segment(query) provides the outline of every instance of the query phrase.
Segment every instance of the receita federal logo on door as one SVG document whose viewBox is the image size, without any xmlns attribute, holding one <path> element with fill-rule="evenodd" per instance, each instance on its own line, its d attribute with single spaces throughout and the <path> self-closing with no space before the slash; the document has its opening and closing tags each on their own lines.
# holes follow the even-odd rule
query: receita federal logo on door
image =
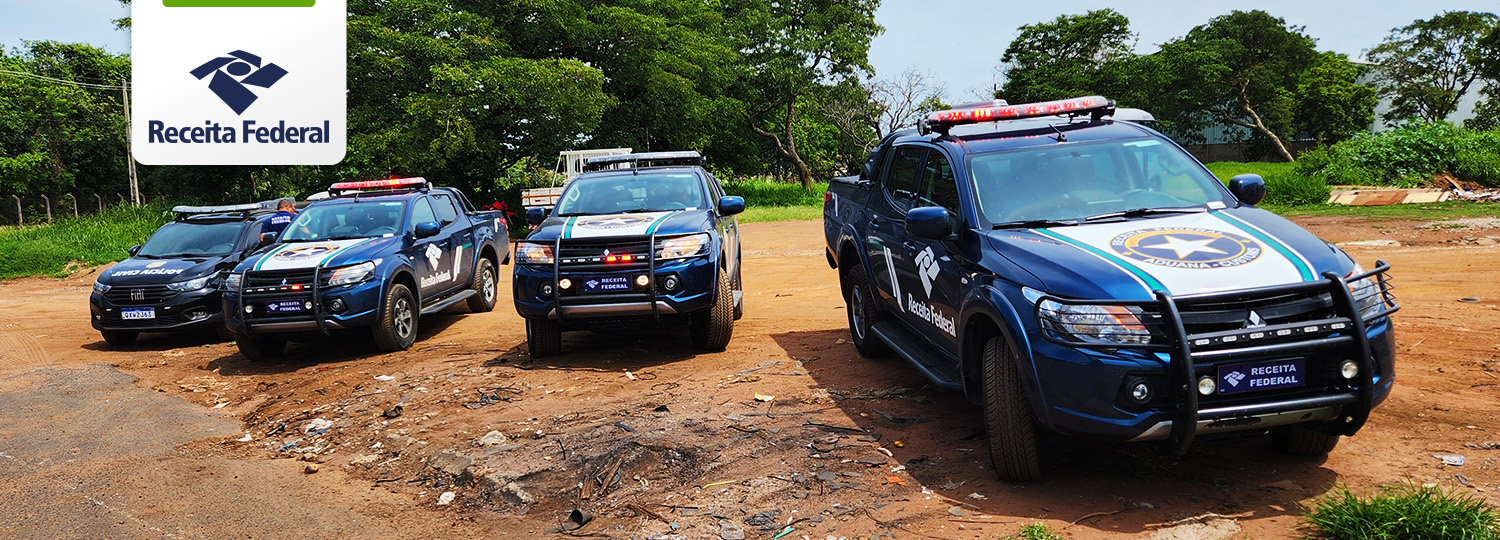
<svg viewBox="0 0 1500 540">
<path fill-rule="evenodd" d="M 138 161 L 148 164 L 211 165 L 328 165 L 342 161 L 346 146 L 346 0 L 163 0 L 133 3 L 131 107 L 132 152 Z"/>
</svg>

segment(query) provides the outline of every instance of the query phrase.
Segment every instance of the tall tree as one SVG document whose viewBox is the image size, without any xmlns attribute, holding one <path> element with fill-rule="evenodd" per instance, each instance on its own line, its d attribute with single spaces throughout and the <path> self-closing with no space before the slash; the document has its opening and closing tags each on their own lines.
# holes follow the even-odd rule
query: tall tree
<svg viewBox="0 0 1500 540">
<path fill-rule="evenodd" d="M 1464 11 L 1453 11 L 1395 29 L 1384 41 L 1369 51 L 1368 57 L 1379 65 L 1379 88 L 1381 95 L 1392 99 L 1392 109 L 1383 115 L 1386 120 L 1397 121 L 1415 117 L 1428 122 L 1442 121 L 1455 111 L 1459 102 L 1481 75 L 1477 64 L 1484 60 L 1485 52 L 1478 42 L 1500 25 L 1500 18 L 1493 14 Z"/>
<path fill-rule="evenodd" d="M 799 152 L 796 131 L 799 113 L 798 102 L 825 85 L 833 85 L 871 72 L 867 56 L 871 39 L 883 30 L 873 19 L 878 0 L 727 0 L 725 19 L 735 23 L 732 33 L 735 47 L 742 53 L 731 94 L 741 102 L 740 115 L 750 130 L 770 142 L 778 154 L 792 165 L 799 180 L 805 188 L 811 189 L 812 173 Z"/>
<path fill-rule="evenodd" d="M 1315 40 L 1303 33 L 1302 27 L 1289 26 L 1281 19 L 1258 10 L 1249 12 L 1237 11 L 1212 19 L 1206 24 L 1194 28 L 1184 37 L 1165 44 L 1159 54 L 1163 67 L 1169 71 L 1171 82 L 1163 91 L 1156 107 L 1181 130 L 1190 131 L 1217 124 L 1243 127 L 1269 145 L 1277 156 L 1286 161 L 1294 161 L 1283 140 L 1292 134 L 1296 105 L 1295 92 L 1300 75 L 1316 62 Z"/>
<path fill-rule="evenodd" d="M 1017 103 L 1053 100 L 1098 93 L 1102 85 L 1107 83 L 1102 76 L 1108 63 L 1130 56 L 1136 35 L 1130 31 L 1127 17 L 1111 9 L 1088 11 L 1085 15 L 1062 15 L 1052 21 L 1021 26 L 1017 37 L 1007 47 L 1001 58 L 1001 72 L 1006 82 L 996 96 Z"/>
<path fill-rule="evenodd" d="M 1354 64 L 1344 55 L 1333 52 L 1325 52 L 1318 56 L 1314 64 L 1300 74 L 1294 94 L 1296 102 L 1294 126 L 1324 144 L 1331 144 L 1368 130 L 1374 121 L 1374 110 L 1378 100 L 1375 89 L 1357 82 L 1367 67 Z"/>
<path fill-rule="evenodd" d="M 1477 67 L 1481 76 L 1486 80 L 1487 84 L 1481 92 L 1482 99 L 1476 106 L 1473 118 L 1465 121 L 1465 127 L 1473 129 L 1494 129 L 1500 126 L 1500 25 L 1496 25 L 1478 44 Z"/>
</svg>

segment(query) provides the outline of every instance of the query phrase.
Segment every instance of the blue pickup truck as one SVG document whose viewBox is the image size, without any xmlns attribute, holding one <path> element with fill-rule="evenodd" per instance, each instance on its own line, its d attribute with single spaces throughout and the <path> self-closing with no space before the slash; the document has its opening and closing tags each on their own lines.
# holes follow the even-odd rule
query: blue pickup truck
<svg viewBox="0 0 1500 540">
<path fill-rule="evenodd" d="M 334 184 L 329 190 L 331 197 L 311 203 L 290 222 L 273 245 L 242 261 L 225 280 L 223 304 L 227 326 L 236 334 L 238 348 L 248 359 L 259 360 L 280 355 L 289 339 L 312 339 L 338 331 L 368 329 L 380 350 L 393 351 L 408 349 L 416 339 L 419 318 L 465 301 L 472 312 L 490 312 L 497 302 L 497 267 L 509 261 L 506 226 L 499 212 L 476 211 L 456 189 L 429 186 L 422 177 Z"/>
<path fill-rule="evenodd" d="M 517 244 L 513 285 L 516 310 L 526 320 L 528 347 L 533 358 L 560 354 L 563 330 L 627 331 L 655 323 L 687 324 L 695 346 L 708 351 L 724 351 L 732 336 L 733 324 L 743 314 L 739 232 L 735 216 L 746 208 L 743 198 L 725 195 L 719 181 L 702 167 L 703 159 L 696 151 L 628 154 L 587 159 L 584 173 L 572 180 L 561 194 L 554 212 L 543 208 L 529 208 L 526 218 L 537 230 Z"/>
<path fill-rule="evenodd" d="M 979 103 L 930 114 L 917 129 L 896 132 L 880 141 L 858 175 L 832 181 L 824 207 L 827 258 L 842 283 L 853 345 L 868 358 L 895 351 L 942 387 L 958 390 L 983 408 L 992 462 L 1003 480 L 1034 480 L 1043 476 L 1041 433 L 1114 441 L 1152 441 L 1167 452 L 1183 453 L 1196 438 L 1269 434 L 1280 449 L 1297 454 L 1326 454 L 1342 435 L 1353 435 L 1392 388 L 1395 350 L 1391 314 L 1397 310 L 1384 261 L 1367 271 L 1335 246 L 1256 206 L 1266 192 L 1260 177 L 1242 174 L 1225 186 L 1172 140 L 1141 124 L 1113 119 L 1114 103 L 1098 96 L 1031 104 Z"/>
</svg>

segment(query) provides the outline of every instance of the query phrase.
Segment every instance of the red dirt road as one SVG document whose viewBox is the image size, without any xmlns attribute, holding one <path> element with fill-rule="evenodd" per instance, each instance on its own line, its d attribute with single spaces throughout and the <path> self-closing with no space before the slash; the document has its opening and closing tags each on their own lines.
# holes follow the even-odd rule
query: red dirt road
<svg viewBox="0 0 1500 540">
<path fill-rule="evenodd" d="M 589 509 L 597 518 L 578 532 L 617 537 L 715 537 L 739 527 L 748 538 L 770 538 L 792 522 L 789 538 L 866 537 L 885 531 L 902 538 L 991 538 L 1013 533 L 1023 524 L 1042 522 L 1072 539 L 1165 536 L 1164 524 L 1210 513 L 1233 517 L 1234 537 L 1295 538 L 1300 506 L 1343 484 L 1360 491 L 1391 482 L 1435 482 L 1500 503 L 1500 449 L 1481 449 L 1500 438 L 1500 266 L 1500 249 L 1462 238 L 1500 235 L 1495 229 L 1424 227 L 1422 222 L 1313 218 L 1297 220 L 1331 242 L 1396 238 L 1403 246 L 1345 247 L 1368 268 L 1378 258 L 1392 262 L 1399 298 L 1397 387 L 1359 435 L 1346 439 L 1325 459 L 1290 458 L 1273 452 L 1264 438 L 1199 445 L 1185 458 L 1162 457 L 1141 446 L 1064 443 L 1049 447 L 1053 462 L 1047 481 L 1028 484 L 999 483 L 988 468 L 979 411 L 956 394 L 938 391 L 900 359 L 861 359 L 850 344 L 834 271 L 823 260 L 819 222 L 744 224 L 746 312 L 726 353 L 697 354 L 682 327 L 623 337 L 568 333 L 562 357 L 533 361 L 525 352 L 524 327 L 504 293 L 494 313 L 453 313 L 422 319 L 419 343 L 405 353 L 381 354 L 362 336 L 292 346 L 281 361 L 253 364 L 210 336 L 148 336 L 132 347 L 109 348 L 87 324 L 87 297 L 93 274 L 63 279 L 26 279 L 0 284 L 0 374 L 103 361 L 141 379 L 137 384 L 236 418 L 251 441 L 215 436 L 177 446 L 179 458 L 270 464 L 285 470 L 300 458 L 322 463 L 323 473 L 299 477 L 308 483 L 337 483 L 336 491 L 379 493 L 379 505 L 349 497 L 347 511 L 430 534 L 445 530 L 541 537 L 575 507 Z M 151 515 L 181 484 L 163 483 L 164 495 L 118 503 L 134 515 Z M 229 505 L 195 509 L 198 527 L 254 510 Z M 39 420 L 0 433 L 0 452 L 9 434 L 57 428 Z M 1440 468 L 1437 453 L 1465 455 L 1466 465 Z M 332 423 L 326 434 L 303 433 L 319 417 Z M 477 440 L 494 430 L 508 441 L 481 447 Z M 451 505 L 434 502 L 448 490 L 456 497 Z"/>
</svg>

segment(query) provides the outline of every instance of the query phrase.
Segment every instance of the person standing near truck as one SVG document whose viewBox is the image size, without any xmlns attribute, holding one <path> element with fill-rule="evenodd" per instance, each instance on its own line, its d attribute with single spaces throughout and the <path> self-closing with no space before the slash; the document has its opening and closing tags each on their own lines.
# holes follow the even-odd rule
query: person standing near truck
<svg viewBox="0 0 1500 540">
<path fill-rule="evenodd" d="M 294 200 L 290 198 L 284 198 L 278 201 L 277 208 L 277 212 L 263 223 L 260 236 L 263 242 L 268 236 L 273 238 L 280 235 L 296 215 Z"/>
</svg>

